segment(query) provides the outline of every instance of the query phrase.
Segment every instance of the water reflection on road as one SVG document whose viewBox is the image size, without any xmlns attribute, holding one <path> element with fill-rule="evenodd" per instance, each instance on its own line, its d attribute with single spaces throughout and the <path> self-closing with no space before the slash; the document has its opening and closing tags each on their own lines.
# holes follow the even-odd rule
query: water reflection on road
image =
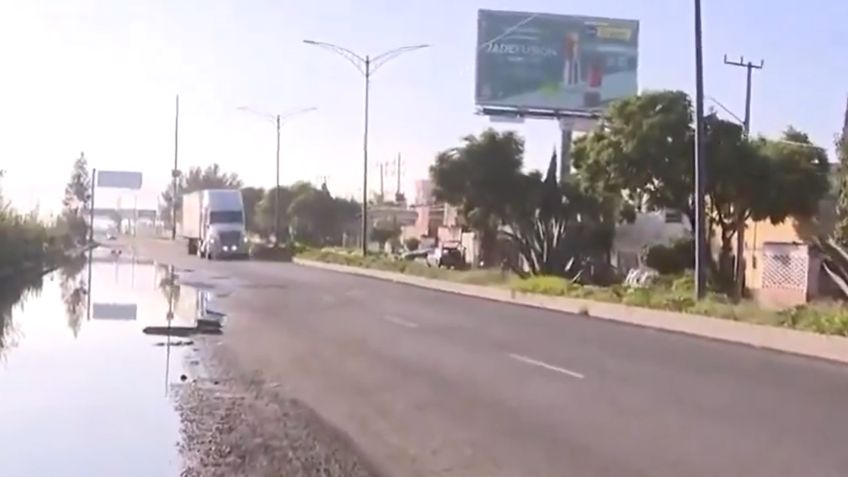
<svg viewBox="0 0 848 477">
<path fill-rule="evenodd" d="M 179 383 L 187 353 L 192 353 L 190 331 L 220 329 L 220 315 L 200 313 L 209 297 L 203 292 L 177 284 L 177 270 L 106 250 L 98 251 L 34 283 L 35 287 L 3 284 L 0 302 L 0 475 L 16 476 L 84 475 L 89 476 L 178 476 L 181 468 L 177 446 L 179 439 L 179 420 L 169 395 L 169 386 Z"/>
</svg>

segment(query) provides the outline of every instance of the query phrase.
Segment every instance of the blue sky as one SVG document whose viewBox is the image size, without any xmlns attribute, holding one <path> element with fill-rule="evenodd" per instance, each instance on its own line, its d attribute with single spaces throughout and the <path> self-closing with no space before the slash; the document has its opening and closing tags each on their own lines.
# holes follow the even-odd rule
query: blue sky
<svg viewBox="0 0 848 477">
<path fill-rule="evenodd" d="M 72 160 L 83 150 L 95 168 L 142 171 L 147 185 L 138 201 L 149 206 L 167 181 L 173 158 L 173 95 L 181 94 L 180 168 L 217 162 L 242 176 L 250 185 L 273 185 L 274 126 L 237 109 L 241 105 L 273 113 L 314 106 L 319 110 L 296 118 L 283 128 L 282 181 L 328 179 L 331 189 L 345 195 L 360 193 L 363 83 L 357 72 L 341 58 L 300 43 L 305 38 L 338 43 L 360 53 L 375 54 L 399 46 L 428 42 L 433 47 L 398 58 L 379 71 L 372 84 L 371 147 L 372 164 L 393 159 L 400 152 L 405 160 L 404 186 L 411 195 L 413 181 L 424 176 L 437 151 L 455 145 L 460 137 L 489 127 L 488 120 L 474 115 L 474 62 L 477 9 L 482 8 L 620 17 L 640 20 L 640 88 L 694 89 L 691 0 L 596 0 L 580 2 L 544 0 L 458 0 L 452 1 L 326 0 L 311 2 L 272 0 L 148 0 L 141 2 L 81 0 L 0 1 L 0 56 L 5 71 L 0 78 L 0 168 L 8 170 L 3 192 L 22 208 L 56 209 Z M 790 123 L 810 133 L 820 145 L 830 147 L 841 124 L 848 87 L 848 39 L 843 32 L 848 3 L 836 0 L 797 2 L 704 0 L 705 83 L 707 93 L 742 115 L 744 103 L 744 69 L 723 66 L 722 55 L 765 60 L 765 69 L 755 73 L 751 129 L 773 136 Z M 514 127 L 527 137 L 527 166 L 542 169 L 559 137 L 555 122 L 533 121 Z M 108 193 L 100 196 L 109 203 L 118 197 Z M 370 180 L 375 187 L 379 179 L 375 172 Z"/>
</svg>

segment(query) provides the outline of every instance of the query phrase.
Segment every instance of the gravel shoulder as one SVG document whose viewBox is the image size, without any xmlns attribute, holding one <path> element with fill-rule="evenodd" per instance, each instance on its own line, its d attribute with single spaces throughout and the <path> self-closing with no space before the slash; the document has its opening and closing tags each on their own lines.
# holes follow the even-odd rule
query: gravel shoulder
<svg viewBox="0 0 848 477">
<path fill-rule="evenodd" d="M 186 383 L 176 388 L 176 401 L 182 424 L 180 449 L 185 462 L 182 477 L 250 476 L 255 477 L 278 476 L 289 477 L 312 476 L 378 477 L 384 475 L 362 457 L 350 438 L 326 422 L 303 402 L 281 395 L 277 385 L 264 381 L 260 376 L 243 374 L 228 351 L 213 338 L 201 338 L 196 341 L 204 371 L 188 378 Z"/>
</svg>

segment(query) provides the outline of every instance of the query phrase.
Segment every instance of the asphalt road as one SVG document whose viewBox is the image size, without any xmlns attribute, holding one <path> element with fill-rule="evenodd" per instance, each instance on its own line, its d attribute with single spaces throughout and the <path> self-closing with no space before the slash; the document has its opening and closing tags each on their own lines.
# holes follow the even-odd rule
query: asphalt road
<svg viewBox="0 0 848 477">
<path fill-rule="evenodd" d="M 138 242 L 140 253 L 156 260 L 236 278 L 244 285 L 229 298 L 234 311 L 223 341 L 243 369 L 279 383 L 285 392 L 302 400 L 347 434 L 390 476 L 555 476 L 586 477 L 848 476 L 848 367 L 820 361 L 583 317 L 502 304 L 290 264 L 250 262 L 207 262 L 188 256 L 161 240 Z"/>
</svg>

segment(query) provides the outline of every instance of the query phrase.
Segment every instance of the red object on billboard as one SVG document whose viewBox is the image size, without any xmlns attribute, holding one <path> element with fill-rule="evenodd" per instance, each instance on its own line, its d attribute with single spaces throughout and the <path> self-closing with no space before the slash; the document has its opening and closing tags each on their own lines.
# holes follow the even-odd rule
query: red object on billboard
<svg viewBox="0 0 848 477">
<path fill-rule="evenodd" d="M 589 87 L 594 88 L 598 88 L 602 85 L 603 77 L 603 69 L 599 62 L 594 62 L 590 68 L 589 75 Z"/>
</svg>

